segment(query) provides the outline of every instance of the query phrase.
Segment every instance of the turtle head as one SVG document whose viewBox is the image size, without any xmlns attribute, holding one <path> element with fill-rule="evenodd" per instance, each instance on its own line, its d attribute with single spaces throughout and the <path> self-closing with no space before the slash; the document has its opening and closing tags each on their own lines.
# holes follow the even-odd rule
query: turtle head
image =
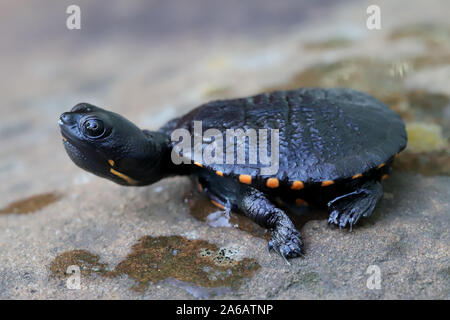
<svg viewBox="0 0 450 320">
<path fill-rule="evenodd" d="M 163 177 L 164 173 L 161 166 L 163 155 L 167 145 L 165 137 L 158 133 L 143 131 L 131 122 L 120 115 L 86 103 L 79 103 L 71 111 L 63 113 L 58 121 L 63 139 L 64 146 L 69 156 L 76 165 L 90 172 L 113 181 L 122 185 L 145 185 L 155 182 Z"/>
</svg>

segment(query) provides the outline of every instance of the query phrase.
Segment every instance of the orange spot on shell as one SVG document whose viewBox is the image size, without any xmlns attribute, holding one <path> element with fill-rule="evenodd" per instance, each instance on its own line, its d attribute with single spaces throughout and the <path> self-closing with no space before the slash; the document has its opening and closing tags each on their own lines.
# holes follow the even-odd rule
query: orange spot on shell
<svg viewBox="0 0 450 320">
<path fill-rule="evenodd" d="M 387 179 L 389 176 L 388 174 L 384 174 L 381 178 L 382 181 Z"/>
<path fill-rule="evenodd" d="M 250 184 L 251 184 L 252 181 L 252 177 L 250 175 L 246 175 L 242 174 L 243 175 L 239 175 L 239 180 L 241 183 Z"/>
<path fill-rule="evenodd" d="M 270 188 L 275 188 L 279 187 L 279 180 L 276 178 L 269 178 L 266 182 L 266 186 Z"/>
<path fill-rule="evenodd" d="M 219 171 L 216 171 L 216 174 L 220 176 L 223 176 L 223 172 Z"/>
<path fill-rule="evenodd" d="M 225 209 L 225 206 L 211 199 L 212 200 L 210 200 L 212 204 L 219 208 L 223 210 Z"/>
<path fill-rule="evenodd" d="M 377 167 L 379 169 L 385 166 L 385 163 L 383 163 L 381 164 Z"/>
<path fill-rule="evenodd" d="M 108 160 L 108 163 L 111 165 L 109 166 L 114 166 L 115 162 L 112 160 Z"/>
<path fill-rule="evenodd" d="M 297 206 L 307 206 L 308 204 L 305 200 L 298 198 L 295 200 Z"/>
<path fill-rule="evenodd" d="M 195 162 L 193 162 L 194 164 L 195 165 L 199 167 L 203 167 L 203 165 L 201 163 L 193 161 Z"/>
<path fill-rule="evenodd" d="M 323 187 L 328 186 L 334 184 L 334 181 L 332 180 L 324 180 L 326 181 L 322 181 L 321 186 Z"/>
<path fill-rule="evenodd" d="M 362 173 L 360 173 L 355 175 L 351 178 L 353 179 L 357 179 L 362 177 L 363 176 Z"/>
<path fill-rule="evenodd" d="M 304 183 L 301 181 L 296 180 L 296 181 L 293 182 L 291 186 L 291 189 L 295 190 L 299 190 L 304 188 Z"/>
<path fill-rule="evenodd" d="M 394 156 L 394 158 L 398 158 L 399 154 L 397 152 Z"/>
</svg>

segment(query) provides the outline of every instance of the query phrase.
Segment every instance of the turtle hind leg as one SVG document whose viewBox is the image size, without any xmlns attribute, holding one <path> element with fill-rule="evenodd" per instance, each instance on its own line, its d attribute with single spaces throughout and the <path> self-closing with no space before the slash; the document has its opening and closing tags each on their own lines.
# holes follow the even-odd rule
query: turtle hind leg
<svg viewBox="0 0 450 320">
<path fill-rule="evenodd" d="M 284 259 L 297 257 L 302 255 L 302 244 L 300 232 L 296 230 L 295 226 L 283 210 L 274 205 L 264 193 L 250 186 L 241 183 L 232 178 L 222 177 L 205 170 L 199 170 L 199 181 L 205 191 L 213 201 L 220 205 L 223 205 L 227 210 L 231 209 L 235 209 L 261 226 L 272 231 L 272 236 L 267 247 L 279 253 Z"/>
<path fill-rule="evenodd" d="M 291 258 L 302 256 L 303 250 L 300 232 L 295 227 L 287 215 L 280 209 L 270 202 L 266 196 L 260 191 L 250 187 L 249 186 L 237 203 L 238 209 L 245 215 L 263 227 L 272 230 L 272 237 L 268 244 L 268 249 L 273 250 L 280 254 L 284 259 Z"/>
<path fill-rule="evenodd" d="M 341 229 L 349 225 L 351 231 L 353 225 L 357 223 L 361 217 L 369 217 L 382 197 L 383 195 L 383 191 L 381 183 L 375 180 L 369 180 L 360 185 L 355 191 L 339 196 L 328 202 L 328 208 L 330 213 L 328 223 L 338 225 Z"/>
</svg>

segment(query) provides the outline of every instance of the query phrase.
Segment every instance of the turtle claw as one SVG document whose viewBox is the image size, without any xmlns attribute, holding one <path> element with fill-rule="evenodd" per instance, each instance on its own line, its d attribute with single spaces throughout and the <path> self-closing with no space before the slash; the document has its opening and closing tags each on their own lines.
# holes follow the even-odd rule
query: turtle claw
<svg viewBox="0 0 450 320">
<path fill-rule="evenodd" d="M 273 242 L 274 241 L 270 240 L 267 245 L 267 252 L 270 253 L 273 249 L 274 251 L 273 243 Z"/>
<path fill-rule="evenodd" d="M 290 264 L 287 259 L 294 258 L 302 256 L 302 243 L 300 237 L 300 233 L 295 229 L 281 227 L 274 230 L 271 240 L 268 243 L 267 247 L 269 251 L 272 250 L 276 251 L 285 261 L 289 266 Z"/>
<path fill-rule="evenodd" d="M 328 224 L 333 224 L 337 225 L 338 224 L 337 217 L 339 216 L 339 212 L 337 210 L 333 210 L 330 215 L 328 219 Z"/>
<path fill-rule="evenodd" d="M 328 224 L 333 224 L 338 226 L 340 231 L 341 231 L 346 228 L 349 227 L 349 231 L 352 231 L 353 227 L 358 221 L 362 215 L 361 213 L 356 211 L 357 210 L 350 210 L 346 212 L 345 211 L 339 214 L 339 220 L 338 220 L 333 216 L 332 218 L 331 215 L 334 215 L 335 211 L 331 214 L 328 220 Z"/>
<path fill-rule="evenodd" d="M 289 261 L 287 260 L 286 256 L 282 251 L 280 254 L 284 260 L 286 264 L 290 266 L 291 265 Z"/>
</svg>

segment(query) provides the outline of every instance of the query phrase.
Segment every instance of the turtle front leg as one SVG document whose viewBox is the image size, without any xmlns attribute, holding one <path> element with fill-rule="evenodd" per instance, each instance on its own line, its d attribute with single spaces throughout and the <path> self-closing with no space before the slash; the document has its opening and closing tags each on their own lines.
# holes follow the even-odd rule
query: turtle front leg
<svg viewBox="0 0 450 320">
<path fill-rule="evenodd" d="M 302 247 L 301 235 L 287 215 L 280 209 L 273 205 L 262 192 L 250 187 L 244 193 L 242 197 L 237 203 L 238 209 L 245 215 L 263 227 L 272 230 L 272 237 L 268 244 L 268 250 L 272 249 L 278 252 L 287 262 L 286 258 L 294 258 L 302 255 L 303 248 Z"/>
<path fill-rule="evenodd" d="M 381 183 L 375 180 L 371 180 L 365 182 L 354 191 L 337 197 L 328 203 L 329 213 L 330 211 L 328 222 L 337 225 L 341 228 L 346 227 L 348 224 L 351 230 L 353 225 L 357 223 L 361 217 L 369 217 L 377 204 L 381 199 L 383 195 L 383 191 Z"/>
</svg>

